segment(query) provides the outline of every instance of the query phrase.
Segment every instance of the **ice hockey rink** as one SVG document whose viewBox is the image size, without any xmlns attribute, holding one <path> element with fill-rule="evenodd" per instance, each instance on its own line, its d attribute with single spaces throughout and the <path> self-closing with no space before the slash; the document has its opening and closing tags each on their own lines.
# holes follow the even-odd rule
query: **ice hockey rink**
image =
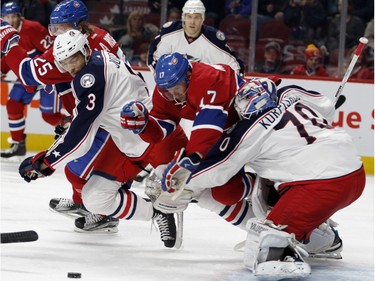
<svg viewBox="0 0 375 281">
<path fill-rule="evenodd" d="M 216 215 L 193 204 L 184 212 L 184 239 L 183 246 L 180 250 L 164 248 L 157 231 L 150 222 L 136 221 L 120 221 L 119 232 L 115 234 L 84 234 L 74 232 L 74 220 L 49 211 L 48 206 L 49 200 L 54 197 L 71 197 L 71 192 L 61 168 L 51 177 L 38 180 L 28 184 L 18 174 L 19 161 L 1 161 L 1 233 L 29 230 L 35 230 L 39 236 L 39 241 L 24 243 L 1 244 L 1 281 L 51 281 L 72 280 L 66 277 L 68 272 L 78 272 L 82 274 L 81 280 L 94 281 L 163 281 L 168 280 L 191 281 L 227 281 L 258 280 L 243 265 L 243 252 L 233 250 L 234 246 L 246 238 L 246 232 L 230 225 Z M 374 178 L 368 175 L 365 191 L 355 203 L 336 214 L 333 219 L 340 224 L 338 230 L 344 243 L 343 260 L 308 260 L 312 268 L 312 275 L 302 280 L 368 281 L 374 280 Z M 143 190 L 140 186 L 132 188 L 136 192 L 143 195 Z"/>
</svg>

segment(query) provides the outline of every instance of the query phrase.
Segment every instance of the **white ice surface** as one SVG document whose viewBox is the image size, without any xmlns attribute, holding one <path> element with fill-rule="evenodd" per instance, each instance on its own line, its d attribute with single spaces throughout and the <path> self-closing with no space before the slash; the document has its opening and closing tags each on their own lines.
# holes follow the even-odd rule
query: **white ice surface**
<svg viewBox="0 0 375 281">
<path fill-rule="evenodd" d="M 140 221 L 121 221 L 118 234 L 82 234 L 73 231 L 74 220 L 48 211 L 49 200 L 54 197 L 71 197 L 71 190 L 60 168 L 52 177 L 38 180 L 28 184 L 21 179 L 18 173 L 19 162 L 1 161 L 1 232 L 10 232 L 28 230 L 35 230 L 39 235 L 39 241 L 26 243 L 1 244 L 1 281 L 49 281 L 72 280 L 67 278 L 67 272 L 80 272 L 82 276 L 81 280 L 92 281 L 164 281 L 168 280 L 193 281 L 228 281 L 257 280 L 243 265 L 243 253 L 234 251 L 233 247 L 247 237 L 245 232 L 230 225 L 216 215 L 193 204 L 184 212 L 184 238 L 183 249 L 177 250 L 164 248 L 155 229 L 151 230 L 151 223 Z M 309 281 L 337 280 L 342 281 L 374 281 L 374 177 L 367 177 L 367 186 L 362 196 L 353 204 L 347 208 L 338 212 L 333 218 L 341 225 L 337 228 L 344 243 L 343 260 L 309 261 L 312 268 L 312 275 L 304 280 Z M 133 190 L 140 194 L 144 191 L 138 187 Z"/>
</svg>

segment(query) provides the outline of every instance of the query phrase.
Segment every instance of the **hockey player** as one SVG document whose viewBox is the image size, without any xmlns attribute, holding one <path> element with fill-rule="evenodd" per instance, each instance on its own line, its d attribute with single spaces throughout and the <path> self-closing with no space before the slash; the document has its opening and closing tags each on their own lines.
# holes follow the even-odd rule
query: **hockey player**
<svg viewBox="0 0 375 281">
<path fill-rule="evenodd" d="M 199 0 L 188 0 L 183 7 L 182 12 L 182 21 L 168 22 L 163 26 L 158 36 L 151 42 L 148 55 L 148 62 L 149 67 L 153 73 L 157 61 L 162 55 L 177 52 L 184 54 L 192 61 L 200 61 L 211 64 L 221 63 L 230 65 L 238 74 L 243 74 L 245 70 L 243 62 L 238 57 L 227 45 L 224 33 L 210 26 L 204 25 L 205 15 L 206 10 L 204 4 Z"/>
<path fill-rule="evenodd" d="M 2 21 L 2 33 L 4 37 L 1 44 L 3 58 L 12 69 L 19 77 L 23 84 L 28 85 L 36 85 L 43 84 L 45 85 L 56 84 L 56 89 L 60 96 L 66 109 L 71 115 L 75 105 L 75 99 L 71 93 L 70 84 L 72 77 L 69 73 L 60 68 L 58 64 L 55 64 L 51 48 L 44 54 L 36 58 L 32 59 L 28 57 L 26 52 L 17 44 L 17 40 L 18 32 Z M 82 204 L 81 191 L 89 176 L 95 159 L 105 144 L 108 133 L 100 129 L 90 150 L 87 154 L 80 158 L 67 164 L 65 168 L 65 173 L 68 180 L 72 185 L 73 193 L 72 199 L 64 198 L 54 198 L 50 200 L 50 209 L 56 212 L 79 218 L 75 220 L 76 231 L 100 231 L 117 232 L 118 219 L 117 219 L 89 213 Z M 120 58 L 125 58 L 117 42 L 104 30 L 92 25 L 88 21 L 88 11 L 84 3 L 79 0 L 67 0 L 58 4 L 51 13 L 49 29 L 51 35 L 56 36 L 72 28 L 79 30 L 87 36 L 90 46 L 94 50 L 106 50 L 116 55 Z M 66 127 L 70 123 L 69 121 L 62 127 Z"/>
<path fill-rule="evenodd" d="M 136 114 L 137 108 L 146 108 L 138 101 L 134 101 L 124 106 L 121 116 L 122 127 L 133 131 L 146 141 L 152 143 L 158 143 L 173 131 L 183 118 L 193 122 L 190 139 L 184 151 L 180 151 L 180 156 L 187 155 L 191 156 L 190 168 L 194 169 L 196 163 L 206 156 L 211 147 L 217 142 L 225 130 L 229 129 L 240 119 L 233 105 L 233 99 L 240 85 L 244 80 L 236 74 L 230 66 L 224 64 L 213 66 L 206 64 L 194 62 L 190 64 L 187 59 L 177 52 L 170 55 L 163 55 L 156 66 L 162 66 L 163 72 L 160 77 L 156 76 L 157 87 L 155 88 L 153 96 L 153 108 L 147 122 L 142 122 L 137 119 L 149 115 L 147 111 Z M 245 229 L 246 222 L 249 218 L 254 216 L 249 203 L 244 199 L 250 194 L 253 180 L 252 176 L 243 170 L 239 169 L 234 177 L 229 181 L 217 185 L 205 186 L 213 188 L 200 195 L 197 204 L 204 208 L 210 209 L 224 218 L 229 222 Z M 181 99 L 172 95 L 160 87 L 180 87 L 177 83 L 180 77 L 186 84 L 191 79 L 195 80 L 194 85 L 190 87 L 192 93 L 187 102 L 185 94 L 181 94 Z M 194 67 L 193 78 L 183 75 L 190 71 L 191 67 Z M 213 199 L 221 204 L 207 204 Z M 160 80 L 166 81 L 164 86 Z M 164 65 L 167 60 L 170 64 Z M 216 208 L 221 205 L 221 209 Z"/>
<path fill-rule="evenodd" d="M 162 139 L 170 133 L 181 117 L 194 119 L 191 137 L 186 147 L 176 153 L 175 157 L 164 170 L 162 181 L 163 190 L 170 192 L 178 192 L 186 185 L 190 189 L 212 188 L 213 192 L 219 186 L 228 185 L 248 163 L 259 177 L 271 180 L 280 197 L 264 220 L 250 219 L 247 224 L 248 234 L 245 253 L 245 265 L 258 276 L 280 276 L 285 278 L 310 275 L 311 269 L 302 257 L 312 248 L 311 233 L 336 212 L 354 202 L 361 194 L 365 185 L 365 176 L 364 169 L 350 136 L 340 129 L 334 128 L 330 125 L 333 118 L 334 106 L 329 99 L 314 91 L 307 91 L 297 86 L 284 87 L 277 91 L 275 83 L 269 79 L 255 79 L 248 81 L 242 81 L 236 77 L 229 67 L 222 65 L 207 65 L 193 62 L 189 64 L 186 58 L 177 53 L 161 57 L 156 67 L 155 81 L 159 87 L 153 97 L 153 108 L 149 115 L 146 111 L 131 115 L 127 105 L 122 111 L 123 127 L 130 129 L 136 128 L 139 135 L 147 141 L 154 142 Z M 227 188 L 227 195 L 231 196 L 230 190 L 236 186 Z M 328 244 L 325 248 L 318 248 L 324 251 L 332 245 Z M 137 122 L 139 118 L 148 122 Z M 232 77 L 230 84 L 226 77 Z"/>
<path fill-rule="evenodd" d="M 36 93 L 36 87 L 28 87 L 28 91 L 20 82 L 14 84 L 9 94 L 9 98 L 6 105 L 11 138 L 11 148 L 1 152 L 1 157 L 8 158 L 15 156 L 22 156 L 26 154 L 26 135 L 24 134 L 26 122 L 24 112 L 26 106 L 30 103 Z M 24 19 L 21 14 L 21 7 L 15 2 L 3 3 L 1 10 L 2 17 L 10 23 L 19 33 L 20 38 L 19 45 L 26 50 L 31 58 L 44 52 L 51 47 L 53 43 L 53 39 L 48 33 L 47 29 L 38 22 Z M 65 115 L 61 115 L 60 110 L 61 105 L 57 95 L 48 95 L 42 88 L 40 91 L 40 109 L 44 120 L 53 126 L 59 125 Z M 7 65 L 2 59 L 1 64 L 1 72 L 4 76 L 9 70 Z"/>
<path fill-rule="evenodd" d="M 176 230 L 173 218 L 173 214 L 167 215 L 153 209 L 151 202 L 146 200 L 129 190 L 129 184 L 140 171 L 149 163 L 154 166 L 168 162 L 173 156 L 174 150 L 178 149 L 186 143 L 186 137 L 181 128 L 175 138 L 170 138 L 156 146 L 146 143 L 138 136 L 128 131 L 124 131 L 118 121 L 118 116 L 123 104 L 134 99 L 140 99 L 146 107 L 150 108 L 151 100 L 146 84 L 142 78 L 134 72 L 132 68 L 122 60 L 107 51 L 97 51 L 92 53 L 86 38 L 80 31 L 72 30 L 57 36 L 54 44 L 53 53 L 55 59 L 63 69 L 73 76 L 72 86 L 76 101 L 76 106 L 71 125 L 64 134 L 60 136 L 48 150 L 26 159 L 21 164 L 19 170 L 22 177 L 28 182 L 37 178 L 52 175 L 56 167 L 85 154 L 93 142 L 100 127 L 104 127 L 109 134 L 106 145 L 96 162 L 90 178 L 83 188 L 83 198 L 86 208 L 92 212 L 123 219 L 149 220 L 155 219 L 159 226 L 162 240 L 166 247 L 174 247 Z"/>
</svg>

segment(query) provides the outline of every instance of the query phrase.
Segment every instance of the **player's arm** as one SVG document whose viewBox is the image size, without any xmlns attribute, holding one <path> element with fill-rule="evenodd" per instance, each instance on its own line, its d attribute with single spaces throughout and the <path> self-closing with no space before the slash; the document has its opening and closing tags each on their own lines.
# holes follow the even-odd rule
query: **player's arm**
<svg viewBox="0 0 375 281">
<path fill-rule="evenodd" d="M 98 117 L 103 109 L 105 81 L 103 72 L 91 71 L 89 67 L 86 67 L 87 71 L 75 77 L 73 81 L 73 91 L 78 100 L 78 103 L 74 111 L 74 115 L 70 126 L 67 130 L 65 134 L 60 137 L 48 150 L 45 159 L 50 165 L 53 168 L 68 161 L 73 157 L 76 158 L 84 154 L 91 144 L 91 143 L 100 124 Z M 87 88 L 82 87 L 80 83 L 81 79 L 89 79 L 94 76 L 95 80 L 93 85 Z"/>
</svg>

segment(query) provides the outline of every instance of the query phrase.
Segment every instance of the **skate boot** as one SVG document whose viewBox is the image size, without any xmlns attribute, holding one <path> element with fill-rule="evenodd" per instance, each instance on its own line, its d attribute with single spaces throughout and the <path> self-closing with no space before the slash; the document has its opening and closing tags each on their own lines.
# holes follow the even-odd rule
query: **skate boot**
<svg viewBox="0 0 375 281">
<path fill-rule="evenodd" d="M 25 144 L 26 138 L 20 142 L 16 142 L 12 140 L 11 143 L 11 147 L 8 149 L 2 152 L 1 153 L 1 157 L 4 158 L 10 158 L 16 156 L 25 156 L 26 154 L 26 146 Z"/>
<path fill-rule="evenodd" d="M 78 218 L 75 220 L 75 224 L 76 228 L 75 229 L 76 232 L 85 232 L 108 233 L 117 233 L 118 231 L 119 219 L 97 214 L 91 214 L 90 212 L 90 214 L 83 217 Z"/>
<path fill-rule="evenodd" d="M 164 246 L 168 248 L 172 248 L 175 246 L 176 242 L 176 226 L 174 216 L 173 214 L 166 214 L 159 211 L 154 208 L 154 212 L 153 219 L 157 224 L 160 232 L 161 238 L 161 239 L 164 243 Z"/>
<path fill-rule="evenodd" d="M 85 208 L 83 204 L 78 204 L 74 203 L 72 199 L 64 198 L 54 198 L 50 200 L 49 205 L 51 211 L 64 215 L 75 218 L 78 217 L 86 216 L 87 215 L 91 213 Z"/>
<path fill-rule="evenodd" d="M 342 259 L 342 257 L 341 253 L 343 250 L 343 242 L 339 235 L 337 230 L 335 228 L 331 227 L 332 232 L 333 230 L 334 235 L 334 239 L 331 246 L 327 249 L 321 252 L 315 253 L 310 253 L 309 256 L 310 258 L 325 259 Z"/>
</svg>

